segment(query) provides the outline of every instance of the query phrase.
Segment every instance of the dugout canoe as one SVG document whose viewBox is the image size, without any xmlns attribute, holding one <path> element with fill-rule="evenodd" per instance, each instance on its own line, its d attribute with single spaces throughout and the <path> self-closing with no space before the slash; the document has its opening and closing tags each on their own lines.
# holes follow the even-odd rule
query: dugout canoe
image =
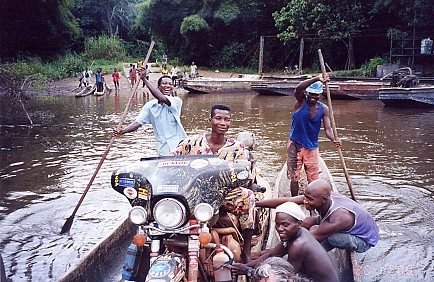
<svg viewBox="0 0 434 282">
<path fill-rule="evenodd" d="M 434 86 L 423 86 L 425 87 L 404 88 L 398 87 L 384 88 L 379 90 L 379 99 L 386 105 L 384 106 L 392 107 L 407 108 L 411 107 L 420 108 L 434 108 Z"/>
<path fill-rule="evenodd" d="M 90 86 L 87 86 L 80 91 L 80 92 L 75 95 L 75 97 L 79 98 L 80 97 L 84 97 L 90 95 L 94 93 L 96 89 L 96 86 L 88 85 Z"/>
<path fill-rule="evenodd" d="M 129 244 L 130 245 L 137 230 L 136 226 L 126 219 L 108 236 L 101 241 L 88 253 L 76 263 L 62 276 L 56 282 L 94 281 L 105 282 L 121 281 L 122 269 Z M 265 243 L 266 237 L 269 232 L 270 212 L 268 209 L 261 216 L 265 216 L 261 234 L 253 237 L 252 244 L 252 252 L 256 252 L 260 251 Z M 273 197 L 272 189 L 268 183 L 259 172 L 257 175 L 257 184 L 266 188 L 265 198 Z M 245 276 L 239 276 L 239 282 L 245 282 Z"/>
<path fill-rule="evenodd" d="M 259 79 L 259 76 L 255 75 L 240 75 L 236 78 L 219 79 L 205 78 L 201 78 L 190 80 L 182 81 L 181 86 L 186 90 L 193 94 L 201 94 L 224 93 L 233 93 L 252 92 L 251 84 Z"/>
<path fill-rule="evenodd" d="M 339 276 L 340 281 L 347 282 L 359 281 L 358 276 L 356 272 L 358 268 L 354 252 L 352 251 L 335 248 L 328 253 Z M 280 197 L 285 197 L 290 196 L 290 182 L 287 176 L 287 167 L 286 162 L 277 177 L 274 190 L 278 195 Z M 269 228 L 270 232 L 267 244 L 267 249 L 271 248 L 281 241 L 275 229 L 275 209 L 271 209 L 270 226 Z M 332 176 L 327 166 L 321 157 L 319 161 L 320 169 L 320 174 L 319 178 L 324 179 L 330 183 L 334 192 L 338 192 Z M 303 173 L 300 182 L 300 190 L 302 191 L 307 184 L 307 181 Z"/>
</svg>

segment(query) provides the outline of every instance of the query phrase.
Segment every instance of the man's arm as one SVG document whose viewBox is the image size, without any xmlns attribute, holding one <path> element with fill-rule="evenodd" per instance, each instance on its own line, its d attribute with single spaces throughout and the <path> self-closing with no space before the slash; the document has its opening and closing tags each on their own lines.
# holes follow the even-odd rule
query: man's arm
<svg viewBox="0 0 434 282">
<path fill-rule="evenodd" d="M 324 241 L 328 237 L 333 234 L 344 231 L 348 231 L 353 227 L 355 220 L 354 214 L 343 208 L 339 208 L 330 215 L 327 219 L 320 223 L 318 228 L 310 231 L 313 236 L 320 242 Z"/>
<path fill-rule="evenodd" d="M 262 255 L 253 261 L 249 263 L 245 264 L 239 263 L 233 263 L 232 266 L 232 271 L 236 274 L 240 275 L 242 274 L 246 274 L 248 269 L 250 268 L 254 268 L 269 257 L 273 257 L 277 256 L 281 257 L 286 254 L 286 248 L 284 247 L 282 242 L 281 242 L 273 248 L 268 252 Z"/>
<path fill-rule="evenodd" d="M 342 143 L 340 139 L 338 138 L 335 139 L 333 131 L 331 125 L 330 117 L 330 113 L 329 108 L 325 105 L 323 105 L 323 124 L 326 136 L 333 142 L 335 143 L 336 147 L 338 147 L 338 148 L 342 146 Z"/>
<path fill-rule="evenodd" d="M 304 198 L 303 194 L 298 196 L 290 197 L 286 197 L 270 199 L 263 200 L 256 202 L 256 206 L 259 207 L 271 208 L 275 208 L 281 204 L 285 203 L 286 202 L 293 202 L 297 204 L 303 204 Z"/>
<path fill-rule="evenodd" d="M 135 131 L 142 126 L 141 124 L 135 121 L 130 124 L 130 125 L 125 128 L 118 131 L 116 130 L 114 130 L 112 135 L 115 136 L 120 136 L 126 133 L 132 132 Z"/>
</svg>

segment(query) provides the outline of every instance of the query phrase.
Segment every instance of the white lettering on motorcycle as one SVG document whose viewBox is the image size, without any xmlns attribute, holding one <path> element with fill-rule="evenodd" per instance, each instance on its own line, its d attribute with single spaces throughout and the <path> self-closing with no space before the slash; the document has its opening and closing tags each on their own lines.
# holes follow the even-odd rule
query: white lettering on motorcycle
<svg viewBox="0 0 434 282">
<path fill-rule="evenodd" d="M 178 192 L 179 188 L 179 185 L 159 185 L 157 188 L 157 193 L 168 192 L 174 192 L 174 193 Z"/>
</svg>

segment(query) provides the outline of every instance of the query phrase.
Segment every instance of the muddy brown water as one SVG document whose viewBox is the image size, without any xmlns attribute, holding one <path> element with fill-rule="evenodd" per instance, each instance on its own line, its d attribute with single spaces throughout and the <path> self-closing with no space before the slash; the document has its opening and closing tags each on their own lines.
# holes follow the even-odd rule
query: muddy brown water
<svg viewBox="0 0 434 282">
<path fill-rule="evenodd" d="M 114 169 L 155 154 L 152 128 L 146 125 L 137 132 L 117 139 L 76 216 L 69 235 L 59 235 L 62 225 L 71 214 L 100 160 L 129 98 L 128 86 L 121 84 L 121 95 L 90 96 L 77 99 L 73 97 L 37 97 L 30 100 L 27 107 L 35 125 L 31 128 L 18 104 L 2 100 L 0 106 L 0 159 L 0 251 L 4 259 L 8 278 L 12 281 L 54 281 L 116 227 L 127 215 L 130 206 L 125 198 L 110 188 L 110 175 Z M 434 110 L 384 108 L 380 101 L 334 101 L 335 118 L 340 136 L 344 143 L 343 152 L 357 198 L 373 215 L 379 225 L 381 238 L 377 246 L 366 253 L 357 255 L 361 281 L 434 281 L 433 269 L 434 153 Z M 246 130 L 254 133 L 256 138 L 255 156 L 267 180 L 273 185 L 278 172 L 285 161 L 287 140 L 290 128 L 292 106 L 295 100 L 291 97 L 261 96 L 252 93 L 244 94 L 181 95 L 183 102 L 182 122 L 188 134 L 204 132 L 209 129 L 209 108 L 216 103 L 225 103 L 232 107 L 233 123 L 229 134 L 234 136 L 237 132 Z M 335 178 L 342 193 L 348 195 L 337 152 L 321 131 L 320 146 L 321 153 Z M 146 101 L 141 87 L 124 124 L 132 121 Z"/>
</svg>

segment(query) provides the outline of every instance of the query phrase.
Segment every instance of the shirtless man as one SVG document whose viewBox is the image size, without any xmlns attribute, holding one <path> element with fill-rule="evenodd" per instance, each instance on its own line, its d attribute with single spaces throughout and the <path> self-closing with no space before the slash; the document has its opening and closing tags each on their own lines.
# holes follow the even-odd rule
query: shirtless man
<svg viewBox="0 0 434 282">
<path fill-rule="evenodd" d="M 281 242 L 275 247 L 250 263 L 245 265 L 237 263 L 234 263 L 232 267 L 234 272 L 238 274 L 245 274 L 249 275 L 254 267 L 269 257 L 288 255 L 288 261 L 294 268 L 296 272 L 314 281 L 319 281 L 323 282 L 332 281 L 340 281 L 337 274 L 328 255 L 315 238 L 306 229 L 301 226 L 302 222 L 305 218 L 305 214 L 297 204 L 291 202 L 287 202 L 280 205 L 276 208 L 275 228 L 279 235 Z"/>
<path fill-rule="evenodd" d="M 340 195 L 331 193 L 331 185 L 325 180 L 319 179 L 310 183 L 306 189 L 304 195 L 293 197 L 285 197 L 274 199 L 260 201 L 256 203 L 256 206 L 265 207 L 275 207 L 286 202 L 292 202 L 305 205 L 306 209 L 318 211 L 319 216 L 306 218 L 303 222 L 303 227 L 310 229 L 311 234 L 319 241 L 326 251 L 337 248 L 353 250 L 357 252 L 364 252 L 375 246 L 379 239 L 379 230 L 373 218 L 365 208 L 358 203 L 350 199 Z"/>
</svg>

